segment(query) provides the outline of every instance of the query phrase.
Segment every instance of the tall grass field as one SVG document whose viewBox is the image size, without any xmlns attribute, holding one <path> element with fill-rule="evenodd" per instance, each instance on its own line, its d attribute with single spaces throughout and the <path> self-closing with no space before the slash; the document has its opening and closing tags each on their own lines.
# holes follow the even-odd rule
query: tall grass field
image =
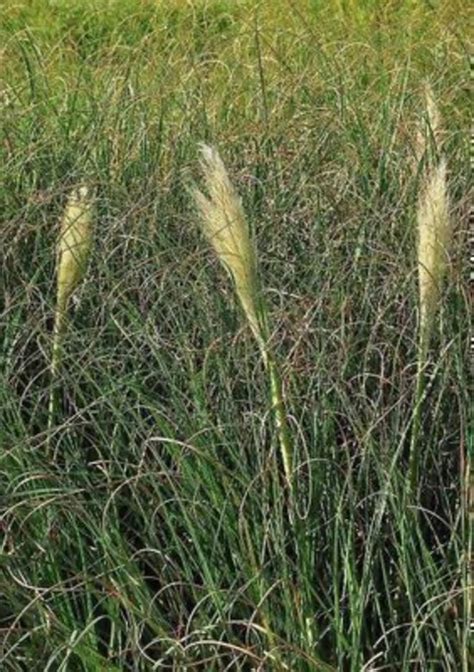
<svg viewBox="0 0 474 672">
<path fill-rule="evenodd" d="M 469 89 L 468 2 L 458 0 L 5 0 L 0 3 L 0 670 L 7 672 L 468 672 L 474 665 L 468 626 L 474 615 L 472 564 L 473 480 L 469 459 L 472 426 L 469 411 Z"/>
</svg>

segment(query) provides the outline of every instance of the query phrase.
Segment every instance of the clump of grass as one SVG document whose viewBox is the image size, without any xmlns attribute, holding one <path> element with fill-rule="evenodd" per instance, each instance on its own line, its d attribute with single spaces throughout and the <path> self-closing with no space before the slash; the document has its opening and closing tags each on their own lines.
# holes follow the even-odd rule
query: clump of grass
<svg viewBox="0 0 474 672">
<path fill-rule="evenodd" d="M 192 192 L 199 211 L 203 232 L 233 280 L 236 292 L 247 320 L 258 345 L 266 369 L 269 375 L 272 406 L 274 412 L 286 481 L 290 489 L 292 488 L 292 449 L 282 391 L 281 377 L 269 343 L 270 337 L 268 326 L 267 313 L 259 285 L 255 247 L 251 240 L 245 215 L 240 198 L 231 182 L 224 164 L 216 149 L 205 145 L 201 145 L 201 165 L 206 187 L 207 195 L 195 188 Z"/>
<path fill-rule="evenodd" d="M 92 240 L 92 197 L 89 187 L 83 185 L 73 190 L 68 200 L 60 225 L 59 239 L 57 245 L 57 288 L 54 318 L 51 370 L 52 383 L 49 406 L 48 421 L 48 429 L 51 429 L 57 400 L 54 385 L 60 367 L 62 355 L 62 345 L 67 328 L 67 320 L 68 304 L 73 293 L 83 278 L 85 273 Z"/>
<path fill-rule="evenodd" d="M 467 670 L 469 607 L 459 608 L 469 586 L 464 526 L 458 503 L 456 450 L 466 445 L 466 294 L 452 290 L 442 334 L 450 343 L 449 356 L 440 358 L 435 379 L 424 373 L 430 391 L 429 431 L 420 436 L 424 510 L 417 516 L 397 495 L 409 480 L 398 459 L 407 427 L 406 357 L 419 330 L 404 329 L 407 303 L 419 296 L 408 291 L 411 270 L 417 273 L 415 244 L 410 255 L 404 200 L 427 169 L 427 160 L 416 163 L 417 178 L 407 172 L 404 122 L 416 108 L 428 128 L 427 115 L 416 96 L 422 73 L 433 67 L 443 99 L 443 122 L 450 191 L 461 241 L 469 227 L 466 201 L 468 97 L 462 41 L 468 3 L 448 3 L 437 13 L 425 3 L 401 3 L 395 12 L 373 12 L 373 3 L 362 3 L 365 22 L 347 12 L 343 23 L 334 16 L 335 0 L 316 13 L 314 3 L 260 2 L 256 24 L 248 19 L 256 9 L 249 1 L 209 3 L 156 3 L 157 20 L 149 21 L 148 3 L 137 3 L 129 21 L 123 22 L 128 0 L 117 3 L 124 11 L 100 11 L 99 4 L 78 0 L 69 12 L 46 13 L 46 2 L 3 2 L 2 115 L 2 261 L 0 265 L 0 488 L 2 495 L 1 659 L 6 669 L 127 669 L 278 670 L 278 659 L 293 672 L 323 669 L 317 654 L 338 670 Z M 210 314 L 209 296 L 194 293 L 187 242 L 176 234 L 185 204 L 179 182 L 204 128 L 241 148 L 253 176 L 247 219 L 268 220 L 273 260 L 259 276 L 266 287 L 280 285 L 288 366 L 293 370 L 291 436 L 298 432 L 298 464 L 294 463 L 295 525 L 289 527 L 285 499 L 265 467 L 267 437 L 254 404 L 260 393 L 252 356 L 239 346 L 239 379 L 246 389 L 245 407 L 228 379 L 233 367 L 227 353 L 206 347 L 214 336 L 211 321 L 200 320 L 201 340 L 195 337 L 196 320 Z M 44 234 L 44 187 L 69 170 L 91 170 L 107 195 L 102 210 L 109 225 L 100 235 L 104 256 L 94 260 L 101 285 L 90 292 L 81 319 L 88 332 L 79 361 L 72 361 L 68 344 L 76 330 L 73 303 L 88 278 L 72 292 L 56 387 L 75 401 L 60 439 L 70 457 L 52 466 L 45 450 L 37 451 L 44 396 L 42 333 L 44 318 L 43 272 L 55 251 Z M 428 354 L 435 364 L 438 336 L 436 315 Z M 242 460 L 242 444 L 252 443 L 253 454 Z M 58 402 L 53 430 L 64 421 Z M 356 269 L 352 257 L 356 239 L 360 247 Z"/>
<path fill-rule="evenodd" d="M 426 159 L 426 168 L 419 194 L 417 210 L 417 231 L 418 235 L 417 248 L 419 292 L 419 314 L 417 368 L 414 419 L 411 441 L 410 462 L 410 485 L 413 492 L 418 480 L 419 462 L 419 452 L 416 444 L 419 437 L 421 409 L 425 387 L 425 371 L 435 318 L 440 301 L 441 288 L 447 265 L 448 251 L 452 235 L 452 230 L 449 213 L 449 201 L 446 174 L 447 169 L 445 157 L 435 161 L 428 145 L 429 136 L 436 141 L 439 136 L 441 126 L 439 113 L 430 88 L 425 91 L 426 99 L 427 121 L 424 137 L 424 150 L 420 139 L 423 131 L 419 130 L 417 145 L 417 152 Z"/>
</svg>

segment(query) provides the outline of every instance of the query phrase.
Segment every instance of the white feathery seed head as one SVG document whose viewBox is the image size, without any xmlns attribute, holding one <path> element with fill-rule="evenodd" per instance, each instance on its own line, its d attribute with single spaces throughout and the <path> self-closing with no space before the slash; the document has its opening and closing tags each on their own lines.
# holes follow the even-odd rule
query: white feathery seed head
<svg viewBox="0 0 474 672">
<path fill-rule="evenodd" d="M 192 193 L 200 214 L 202 230 L 215 251 L 219 259 L 233 278 L 237 294 L 253 333 L 261 348 L 264 347 L 258 309 L 258 289 L 255 251 L 252 243 L 240 198 L 230 180 L 222 159 L 215 148 L 201 144 L 201 164 L 207 195 L 194 188 Z"/>
<path fill-rule="evenodd" d="M 444 158 L 427 176 L 419 197 L 417 213 L 418 243 L 418 263 L 420 310 L 420 332 L 423 340 L 428 340 L 433 319 L 439 299 L 442 280 L 447 264 L 449 248 L 452 232 L 449 214 L 449 201 L 447 191 L 446 168 L 446 162 Z"/>
</svg>

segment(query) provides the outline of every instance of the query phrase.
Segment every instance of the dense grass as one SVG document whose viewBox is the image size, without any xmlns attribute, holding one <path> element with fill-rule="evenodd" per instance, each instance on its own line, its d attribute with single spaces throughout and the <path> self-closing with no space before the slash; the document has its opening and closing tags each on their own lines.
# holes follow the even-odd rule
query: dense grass
<svg viewBox="0 0 474 672">
<path fill-rule="evenodd" d="M 466 401 L 467 303 L 462 263 L 467 233 L 467 58 L 463 36 L 468 3 L 297 0 L 188 2 L 8 0 L 1 5 L 1 202 L 0 425 L 2 514 L 0 659 L 2 670 L 114 671 L 123 670 L 334 670 L 467 671 L 466 522 L 461 491 L 467 435 Z M 228 281 L 200 234 L 188 186 L 197 177 L 197 142 L 218 144 L 241 195 L 256 241 L 273 332 L 272 345 L 280 360 L 295 447 L 296 515 L 289 516 L 265 376 L 255 344 Z M 445 124 L 444 144 L 456 232 L 451 265 L 430 357 L 428 390 L 419 441 L 421 479 L 415 501 L 404 498 L 415 390 L 417 314 L 415 207 L 420 172 L 413 149 L 417 121 L 423 113 L 421 91 L 424 78 L 431 80 Z M 47 424 L 55 289 L 54 250 L 60 216 L 71 187 L 86 178 L 96 189 L 95 243 L 86 279 L 76 294 L 57 390 L 59 403 L 50 433 Z"/>
</svg>

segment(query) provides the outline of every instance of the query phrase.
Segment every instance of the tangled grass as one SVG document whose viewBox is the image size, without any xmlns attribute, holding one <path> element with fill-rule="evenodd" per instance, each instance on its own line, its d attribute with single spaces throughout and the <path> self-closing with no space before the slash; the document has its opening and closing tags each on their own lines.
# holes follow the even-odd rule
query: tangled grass
<svg viewBox="0 0 474 672">
<path fill-rule="evenodd" d="M 469 534 L 466 494 L 468 304 L 463 260 L 468 228 L 468 171 L 465 3 L 355 3 L 279 0 L 270 3 L 230 2 L 49 2 L 19 0 L 1 6 L 1 116 L 0 479 L 1 483 L 0 666 L 6 670 L 203 670 L 468 671 Z M 201 181 L 196 147 L 202 142 L 220 147 L 249 232 L 243 257 L 251 262 L 229 286 L 194 225 L 197 210 L 186 186 Z M 94 185 L 94 244 L 67 304 L 68 318 L 54 384 L 57 394 L 53 421 L 48 422 L 57 293 L 55 255 L 57 227 L 72 189 L 83 183 Z M 417 210 L 428 192 L 427 167 L 444 217 L 454 229 L 442 282 L 437 282 L 426 352 L 419 358 L 423 319 L 419 309 L 421 288 L 432 286 L 418 269 Z M 281 477 L 282 450 L 265 352 L 275 357 L 291 447 L 292 498 Z M 445 160 L 420 160 L 420 122 L 427 119 L 423 81 L 431 80 L 442 134 L 428 136 Z M 405 498 L 416 422 L 417 488 Z M 423 405 L 419 399 L 420 360 L 423 364 Z"/>
</svg>

